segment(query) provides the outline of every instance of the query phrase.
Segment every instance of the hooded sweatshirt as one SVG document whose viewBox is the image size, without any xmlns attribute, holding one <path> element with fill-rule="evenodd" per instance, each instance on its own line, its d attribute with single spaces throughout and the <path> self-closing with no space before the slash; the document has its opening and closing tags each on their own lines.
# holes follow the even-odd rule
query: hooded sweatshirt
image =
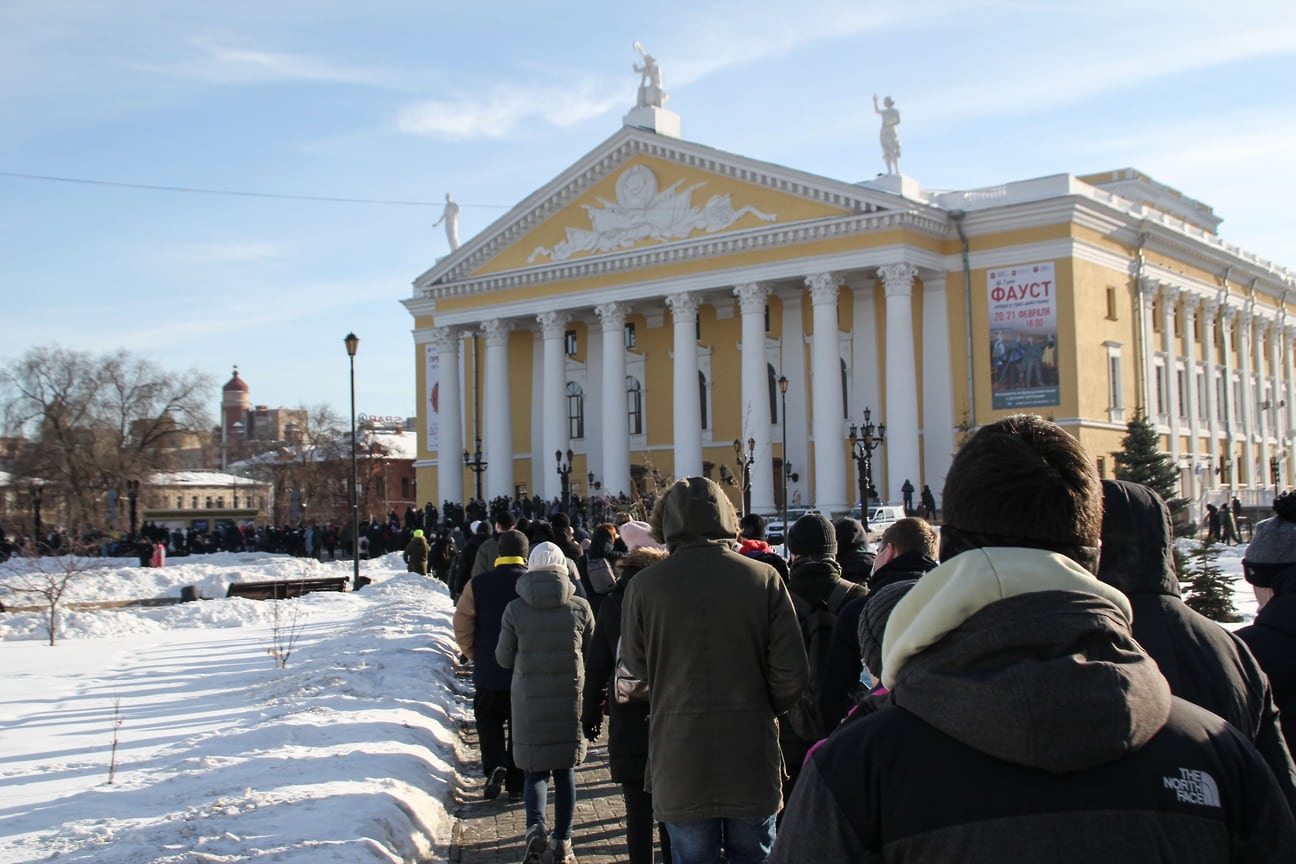
<svg viewBox="0 0 1296 864">
<path fill-rule="evenodd" d="M 572 767 L 583 762 L 586 746 L 579 725 L 581 694 L 584 682 L 583 655 L 593 634 L 594 620 L 589 604 L 575 593 L 575 586 L 569 577 L 566 556 L 554 543 L 544 542 L 531 549 L 527 572 L 516 580 L 517 597 L 505 608 L 495 655 L 500 666 L 513 669 L 510 690 L 514 760 L 525 771 L 535 772 Z"/>
<path fill-rule="evenodd" d="M 1033 549 L 993 548 L 964 551 L 922 578 L 892 612 L 883 641 L 883 678 L 898 706 L 842 727 L 808 760 L 783 820 L 770 862 L 931 861 L 989 862 L 1049 860 L 1050 864 L 1282 860 L 1296 841 L 1296 825 L 1272 773 L 1246 738 L 1221 718 L 1174 696 L 1151 658 L 1141 650 L 1129 632 L 1130 606 L 1124 596 L 1060 554 Z"/>
</svg>

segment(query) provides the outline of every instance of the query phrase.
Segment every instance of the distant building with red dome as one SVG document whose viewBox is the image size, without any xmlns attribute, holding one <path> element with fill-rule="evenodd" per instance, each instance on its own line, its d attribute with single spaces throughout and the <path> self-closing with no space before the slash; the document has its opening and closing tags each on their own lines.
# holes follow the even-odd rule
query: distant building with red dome
<svg viewBox="0 0 1296 864">
<path fill-rule="evenodd" d="M 253 406 L 250 396 L 250 388 L 235 365 L 231 379 L 222 387 L 221 422 L 215 430 L 215 445 L 220 457 L 218 464 L 223 468 L 232 463 L 264 451 L 276 443 L 300 441 L 307 424 L 307 411 L 303 409 L 271 408 L 264 405 Z"/>
</svg>

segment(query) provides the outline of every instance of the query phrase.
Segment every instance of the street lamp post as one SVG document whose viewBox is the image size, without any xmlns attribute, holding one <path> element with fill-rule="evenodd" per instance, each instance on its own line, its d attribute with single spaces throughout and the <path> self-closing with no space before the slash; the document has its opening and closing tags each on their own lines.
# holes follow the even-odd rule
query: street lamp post
<svg viewBox="0 0 1296 864">
<path fill-rule="evenodd" d="M 40 488 L 37 484 L 33 483 L 30 487 L 30 496 L 32 505 L 33 519 L 33 541 L 39 549 L 42 542 L 41 535 L 41 514 L 42 492 Z M 132 497 L 132 521 L 133 523 L 134 506 Z"/>
<path fill-rule="evenodd" d="M 130 534 L 135 536 L 137 528 L 137 503 L 139 495 L 139 489 L 140 485 L 138 480 L 127 480 L 129 508 Z M 39 524 L 39 497 L 36 498 L 36 520 Z"/>
<path fill-rule="evenodd" d="M 355 381 L 354 360 L 358 346 L 358 337 L 351 331 L 344 340 L 350 364 L 351 451 L 351 493 L 353 572 L 353 590 L 359 588 L 359 527 L 357 490 L 358 482 L 355 395 Z"/>
<path fill-rule="evenodd" d="M 557 471 L 560 477 L 561 485 L 561 496 L 563 513 L 570 513 L 570 477 L 572 470 L 573 451 L 569 449 L 566 453 L 566 461 L 564 465 L 562 451 L 554 451 L 557 463 Z"/>
<path fill-rule="evenodd" d="M 475 474 L 475 485 L 476 499 L 483 500 L 482 475 L 489 465 L 482 457 L 481 440 L 480 436 L 475 436 L 475 451 L 472 455 L 465 449 L 463 453 L 463 459 L 465 466 Z"/>
<path fill-rule="evenodd" d="M 858 478 L 863 520 L 866 530 L 868 526 L 867 516 L 873 493 L 873 480 L 871 470 L 871 460 L 872 452 L 882 445 L 885 439 L 885 425 L 873 426 L 870 417 L 870 409 L 864 408 L 864 424 L 857 428 L 854 424 L 850 427 L 849 436 L 852 458 L 857 462 Z"/>
<path fill-rule="evenodd" d="M 788 379 L 784 376 L 780 375 L 778 382 L 781 398 L 780 416 L 782 429 L 782 517 L 784 540 L 784 545 L 786 549 L 786 537 L 788 529 L 787 520 L 787 484 L 790 471 L 787 448 L 787 431 L 786 396 L 788 388 Z"/>
<path fill-rule="evenodd" d="M 751 511 L 751 467 L 755 460 L 755 443 L 754 438 L 748 438 L 746 450 L 744 451 L 742 442 L 738 439 L 734 439 L 733 446 L 740 471 L 743 508 L 743 516 Z"/>
</svg>

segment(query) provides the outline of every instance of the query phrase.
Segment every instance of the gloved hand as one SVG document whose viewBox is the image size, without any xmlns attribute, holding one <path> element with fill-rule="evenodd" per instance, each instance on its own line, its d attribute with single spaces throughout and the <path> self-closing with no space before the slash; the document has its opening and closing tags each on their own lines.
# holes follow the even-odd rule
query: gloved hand
<svg viewBox="0 0 1296 864">
<path fill-rule="evenodd" d="M 602 729 L 602 723 L 597 721 L 593 722 L 588 722 L 582 721 L 582 727 L 584 735 L 589 741 L 595 741 L 600 737 Z"/>
</svg>

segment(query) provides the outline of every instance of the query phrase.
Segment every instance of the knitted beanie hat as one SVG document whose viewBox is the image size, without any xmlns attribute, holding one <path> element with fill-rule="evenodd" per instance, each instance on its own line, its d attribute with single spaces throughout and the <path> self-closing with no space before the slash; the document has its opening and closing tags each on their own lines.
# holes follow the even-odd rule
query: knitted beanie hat
<svg viewBox="0 0 1296 864">
<path fill-rule="evenodd" d="M 525 535 L 513 528 L 500 533 L 498 537 L 498 557 L 526 557 L 529 550 L 529 544 Z"/>
<path fill-rule="evenodd" d="M 631 552 L 640 548 L 652 548 L 666 552 L 666 546 L 653 539 L 651 525 L 646 522 L 636 520 L 624 523 L 620 528 L 620 535 L 627 548 Z"/>
<path fill-rule="evenodd" d="M 857 634 L 861 655 L 864 665 L 877 682 L 881 682 L 882 668 L 882 651 L 883 639 L 887 623 L 892 612 L 901 599 L 916 585 L 918 580 L 904 580 L 887 585 L 868 595 L 863 611 L 860 617 Z"/>
<path fill-rule="evenodd" d="M 835 557 L 837 550 L 837 540 L 835 530 L 831 522 L 821 515 L 812 513 L 803 516 L 795 522 L 788 534 L 786 544 L 789 552 L 800 556 L 809 555 L 828 557 Z"/>
<path fill-rule="evenodd" d="M 552 570 L 564 573 L 567 572 L 566 556 L 558 546 L 548 541 L 543 541 L 530 550 L 527 566 L 529 570 Z"/>
<path fill-rule="evenodd" d="M 1275 499 L 1273 506 L 1276 515 L 1259 523 L 1255 528 L 1243 560 L 1245 577 L 1250 583 L 1263 587 L 1274 587 L 1272 581 L 1279 571 L 1296 562 L 1296 493 L 1287 493 Z"/>
<path fill-rule="evenodd" d="M 859 520 L 851 517 L 843 517 L 834 524 L 838 550 L 854 550 L 867 546 L 867 535 L 863 525 Z"/>
</svg>

